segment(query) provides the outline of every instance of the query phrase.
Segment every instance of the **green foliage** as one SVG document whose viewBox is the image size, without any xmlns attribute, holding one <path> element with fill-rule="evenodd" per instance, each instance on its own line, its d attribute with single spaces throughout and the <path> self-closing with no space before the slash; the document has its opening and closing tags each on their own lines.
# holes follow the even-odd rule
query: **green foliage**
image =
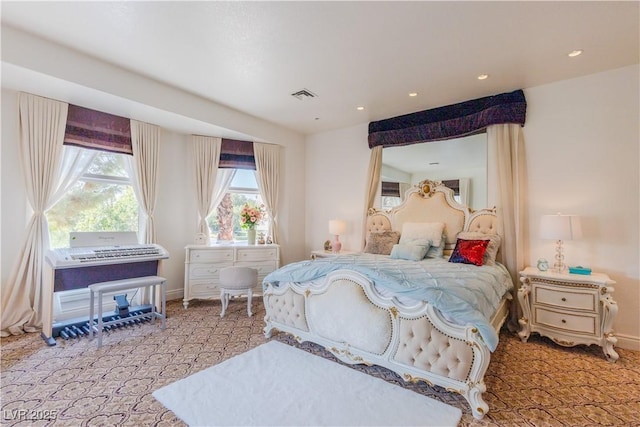
<svg viewBox="0 0 640 427">
<path fill-rule="evenodd" d="M 85 182 L 80 181 L 51 209 L 47 213 L 47 218 L 49 222 L 51 247 L 67 247 L 69 243 L 69 232 L 74 231 L 138 231 L 138 204 L 131 185 Z"/>
</svg>

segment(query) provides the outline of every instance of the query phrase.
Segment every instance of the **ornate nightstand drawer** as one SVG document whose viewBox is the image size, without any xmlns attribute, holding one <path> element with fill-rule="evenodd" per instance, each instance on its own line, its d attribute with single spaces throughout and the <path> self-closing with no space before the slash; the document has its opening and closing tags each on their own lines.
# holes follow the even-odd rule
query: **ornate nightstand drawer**
<svg viewBox="0 0 640 427">
<path fill-rule="evenodd" d="M 521 328 L 518 334 L 524 343 L 533 332 L 548 337 L 561 346 L 589 345 L 593 344 L 601 346 L 606 359 L 613 363 L 620 357 L 614 349 L 617 340 L 612 329 L 613 324 L 619 308 L 612 296 L 614 282 L 606 274 L 596 273 L 589 275 L 580 275 L 551 271 L 541 271 L 536 268 L 528 267 L 519 273 L 521 285 L 518 291 L 518 299 L 524 315 L 518 320 Z"/>
<path fill-rule="evenodd" d="M 594 335 L 598 332 L 597 329 L 596 316 L 582 315 L 578 315 L 550 310 L 538 306 L 534 307 L 535 318 L 534 322 L 537 324 L 564 330 L 573 333 L 580 333 Z"/>
<path fill-rule="evenodd" d="M 195 250 L 191 252 L 190 256 L 189 261 L 193 263 L 200 262 L 204 263 L 209 262 L 220 262 L 227 261 L 232 262 L 234 258 L 234 252 L 232 248 L 226 250 Z"/>
<path fill-rule="evenodd" d="M 567 309 L 583 310 L 596 313 L 597 309 L 597 296 L 595 292 L 586 291 L 583 289 L 578 291 L 566 290 L 538 285 L 537 283 L 533 285 L 534 304 L 542 304 Z"/>
</svg>

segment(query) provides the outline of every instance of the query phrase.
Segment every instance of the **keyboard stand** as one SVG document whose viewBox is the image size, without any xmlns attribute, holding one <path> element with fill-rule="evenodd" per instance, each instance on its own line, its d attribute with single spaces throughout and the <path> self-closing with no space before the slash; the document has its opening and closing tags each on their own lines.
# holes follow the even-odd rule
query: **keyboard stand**
<svg viewBox="0 0 640 427">
<path fill-rule="evenodd" d="M 125 320 L 133 320 L 139 318 L 151 316 L 152 324 L 157 317 L 162 320 L 161 327 L 163 331 L 166 327 L 166 279 L 159 276 L 147 276 L 142 277 L 95 283 L 90 285 L 89 284 L 90 294 L 89 339 L 93 339 L 94 325 L 94 297 L 97 292 L 98 304 L 98 313 L 97 328 L 98 348 L 102 347 L 102 335 L 104 326 L 108 326 L 113 324 L 122 323 L 122 319 L 104 322 L 103 319 L 103 293 L 118 292 L 140 288 L 151 288 L 151 312 L 128 316 Z M 156 286 L 161 286 L 161 312 L 158 311 L 156 305 Z"/>
</svg>

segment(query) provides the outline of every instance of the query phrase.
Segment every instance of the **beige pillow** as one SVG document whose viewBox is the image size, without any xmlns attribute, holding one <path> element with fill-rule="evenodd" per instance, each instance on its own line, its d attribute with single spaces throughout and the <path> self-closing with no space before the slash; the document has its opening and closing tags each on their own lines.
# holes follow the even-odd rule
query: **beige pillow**
<svg viewBox="0 0 640 427">
<path fill-rule="evenodd" d="M 394 245 L 395 245 L 399 242 L 400 234 L 393 231 L 386 231 L 384 232 L 372 232 L 368 234 L 366 245 L 364 249 L 364 253 L 387 255 L 390 255 Z"/>
<path fill-rule="evenodd" d="M 468 232 L 463 231 L 463 232 L 458 233 L 457 238 L 467 240 L 489 240 L 489 243 L 485 252 L 483 259 L 483 265 L 495 265 L 496 257 L 501 245 L 501 236 L 495 234 L 491 234 L 491 235 L 478 232 Z"/>
<path fill-rule="evenodd" d="M 433 247 L 439 247 L 442 241 L 445 224 L 437 222 L 429 223 L 409 223 L 411 222 L 403 224 L 401 236 L 399 243 L 409 245 L 420 245 L 425 246 L 428 244 Z"/>
</svg>

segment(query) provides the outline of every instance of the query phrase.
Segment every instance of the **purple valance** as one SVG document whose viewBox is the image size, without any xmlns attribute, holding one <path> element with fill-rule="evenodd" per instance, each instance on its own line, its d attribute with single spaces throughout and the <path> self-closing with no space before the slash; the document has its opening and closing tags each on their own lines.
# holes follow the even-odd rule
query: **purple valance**
<svg viewBox="0 0 640 427">
<path fill-rule="evenodd" d="M 526 112 L 526 102 L 523 90 L 518 90 L 513 92 L 486 97 L 451 105 L 418 112 L 378 121 L 370 122 L 368 139 L 369 147 L 381 146 L 386 147 L 407 145 L 417 143 L 442 140 L 460 137 L 473 134 L 483 130 L 490 125 L 506 123 L 517 123 L 524 127 Z"/>
<path fill-rule="evenodd" d="M 131 140 L 130 119 L 114 115 L 69 104 L 65 135 L 64 144 L 99 150 L 132 155 L 133 153 Z"/>
<path fill-rule="evenodd" d="M 228 139 L 222 138 L 219 164 L 219 168 L 245 169 L 256 170 L 254 153 L 253 148 L 253 142 L 247 141 Z"/>
</svg>

